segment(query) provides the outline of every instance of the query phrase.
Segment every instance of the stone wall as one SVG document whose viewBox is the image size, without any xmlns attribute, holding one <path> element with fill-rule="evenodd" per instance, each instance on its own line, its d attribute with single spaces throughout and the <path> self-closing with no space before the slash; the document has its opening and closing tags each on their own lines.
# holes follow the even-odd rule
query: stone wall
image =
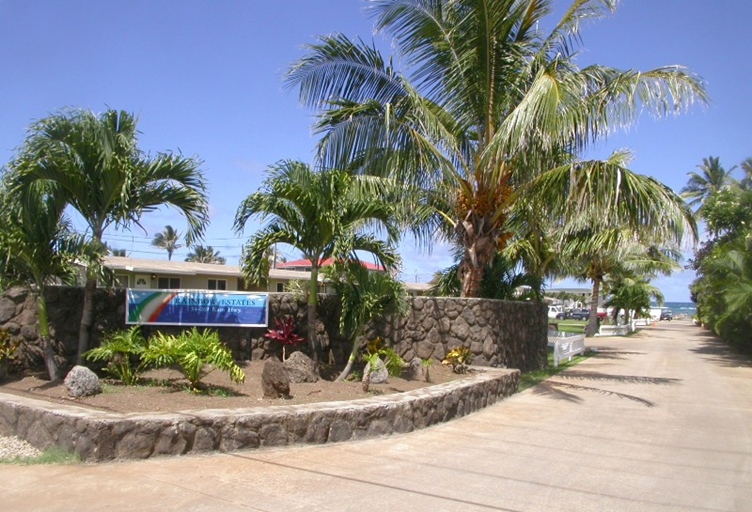
<svg viewBox="0 0 752 512">
<path fill-rule="evenodd" d="M 545 305 L 529 302 L 513 302 L 479 299 L 417 297 L 409 299 L 411 306 L 407 317 L 383 319 L 368 328 L 368 338 L 379 336 L 403 358 L 442 359 L 449 350 L 462 345 L 474 353 L 473 365 L 514 368 L 527 371 L 545 367 L 547 359 L 547 315 Z M 23 340 L 20 362 L 26 366 L 40 366 L 42 360 L 39 348 L 35 301 L 32 295 L 20 288 L 13 288 L 0 295 L 0 328 L 9 332 L 13 338 Z M 51 287 L 46 292 L 51 330 L 62 363 L 71 362 L 75 357 L 83 296 L 83 288 Z M 336 296 L 322 294 L 318 308 L 317 335 L 322 346 L 325 362 L 331 358 L 342 364 L 350 350 L 348 343 L 340 337 L 338 330 L 338 302 Z M 267 329 L 226 327 L 217 329 L 222 340 L 233 352 L 236 359 L 262 359 L 281 352 L 279 345 L 263 337 Z M 123 289 L 110 292 L 97 290 L 94 330 L 91 345 L 97 347 L 103 334 L 125 328 L 125 297 Z M 274 319 L 293 316 L 300 336 L 307 336 L 306 303 L 290 294 L 270 294 L 270 326 L 274 326 Z M 170 333 L 179 332 L 180 327 L 158 327 L 160 331 Z M 147 336 L 158 328 L 145 325 L 144 330 Z"/>
<path fill-rule="evenodd" d="M 118 414 L 0 394 L 0 435 L 16 435 L 41 450 L 55 446 L 79 455 L 83 460 L 138 459 L 156 456 L 191 454 L 213 451 L 234 451 L 295 444 L 317 444 L 346 441 L 409 432 L 466 415 L 516 392 L 520 371 L 488 369 L 459 380 L 408 392 L 351 401 L 244 409 L 184 411 L 180 413 Z"/>
</svg>

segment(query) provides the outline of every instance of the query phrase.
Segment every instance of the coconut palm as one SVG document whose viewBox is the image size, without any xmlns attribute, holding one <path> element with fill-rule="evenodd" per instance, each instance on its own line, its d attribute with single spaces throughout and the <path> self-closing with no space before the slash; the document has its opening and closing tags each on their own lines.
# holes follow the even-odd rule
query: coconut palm
<svg viewBox="0 0 752 512">
<path fill-rule="evenodd" d="M 747 190 L 752 189 L 752 158 L 747 158 L 741 163 L 740 167 L 743 172 L 743 176 L 739 183 L 741 187 Z"/>
<path fill-rule="evenodd" d="M 719 192 L 732 184 L 734 180 L 731 173 L 736 167 L 726 170 L 720 163 L 719 157 L 711 157 L 703 158 L 703 163 L 697 166 L 700 172 L 692 172 L 688 173 L 689 179 L 687 185 L 680 190 L 681 195 L 687 199 L 690 206 L 699 206 L 698 212 L 701 216 L 702 212 L 701 205 L 712 195 Z"/>
<path fill-rule="evenodd" d="M 226 258 L 220 256 L 220 252 L 209 246 L 196 245 L 192 247 L 192 249 L 186 257 L 185 261 L 191 262 L 224 265 L 226 264 Z"/>
<path fill-rule="evenodd" d="M 682 111 L 695 101 L 706 101 L 702 83 L 681 67 L 665 67 L 645 72 L 627 71 L 596 65 L 580 69 L 575 62 L 582 21 L 606 15 L 616 7 L 613 0 L 574 0 L 558 22 L 550 23 L 553 0 L 373 0 L 370 4 L 377 28 L 391 35 L 407 73 L 401 72 L 373 46 L 338 35 L 323 37 L 288 71 L 287 84 L 298 88 L 301 102 L 320 111 L 316 129 L 323 134 L 319 148 L 323 166 L 359 165 L 365 173 L 388 173 L 426 190 L 437 203 L 449 206 L 431 219 L 434 227 L 443 221 L 443 235 L 461 244 L 465 251 L 459 268 L 463 296 L 478 296 L 485 267 L 512 236 L 508 222 L 514 204 L 530 194 L 529 181 L 566 163 L 573 180 L 597 165 L 602 172 L 591 174 L 587 180 L 606 179 L 612 186 L 600 188 L 611 195 L 597 200 L 615 205 L 629 191 L 611 178 L 624 172 L 599 162 L 578 162 L 576 157 L 597 139 L 618 128 L 630 125 L 643 110 L 659 115 Z M 660 210 L 638 195 L 629 205 L 641 217 Z M 564 188 L 550 195 L 560 202 L 573 201 Z M 630 193 L 642 192 L 650 183 L 644 181 Z M 538 27 L 554 27 L 549 34 Z"/>
<path fill-rule="evenodd" d="M 180 233 L 175 230 L 171 225 L 166 225 L 163 231 L 155 235 L 152 241 L 152 246 L 158 247 L 167 251 L 168 255 L 168 260 L 170 260 L 174 252 L 182 247 L 180 243 Z"/>
<path fill-rule="evenodd" d="M 64 213 L 65 204 L 57 201 L 52 196 L 46 195 L 37 187 L 33 187 L 22 194 L 9 193 L 6 185 L 0 191 L 0 217 L 5 227 L 0 232 L 0 277 L 3 289 L 12 284 L 19 284 L 28 287 L 36 299 L 39 328 L 40 346 L 50 380 L 57 381 L 60 376 L 50 332 L 45 295 L 46 286 L 55 281 L 63 284 L 74 285 L 78 275 L 74 262 L 84 240 L 70 230 L 70 224 Z"/>
<path fill-rule="evenodd" d="M 634 312 L 637 317 L 648 315 L 651 307 L 651 301 L 655 301 L 661 307 L 665 301 L 664 297 L 658 288 L 650 284 L 650 280 L 633 272 L 625 271 L 611 276 L 606 283 L 609 295 L 603 306 L 613 308 L 613 315 L 615 320 L 620 310 L 625 310 L 627 323 L 630 319 L 630 312 Z"/>
<path fill-rule="evenodd" d="M 79 339 L 77 362 L 81 363 L 83 354 L 87 349 L 94 318 L 94 296 L 97 284 L 96 276 L 102 255 L 102 235 L 111 226 L 126 228 L 138 224 L 143 214 L 165 206 L 173 207 L 184 215 L 188 223 L 187 242 L 201 237 L 208 223 L 208 206 L 205 183 L 198 160 L 163 152 L 152 157 L 138 148 L 136 117 L 124 111 L 108 110 L 99 115 L 87 110 L 63 110 L 33 124 L 18 157 L 11 165 L 20 174 L 13 187 L 21 191 L 38 182 L 45 184 L 51 195 L 75 209 L 88 225 L 88 237 L 100 250 L 100 255 L 88 269 Z"/>
<path fill-rule="evenodd" d="M 344 171 L 334 170 L 315 172 L 305 163 L 297 161 L 282 161 L 269 167 L 261 190 L 250 195 L 242 202 L 237 211 L 234 224 L 235 231 L 241 233 L 249 219 L 256 217 L 269 222 L 249 240 L 244 248 L 241 266 L 246 279 L 252 282 L 259 282 L 267 276 L 269 268 L 268 249 L 279 243 L 288 244 L 299 251 L 311 262 L 310 285 L 308 289 L 308 342 L 313 358 L 317 361 L 316 313 L 320 262 L 326 258 L 345 259 L 358 259 L 356 251 L 368 252 L 386 269 L 394 269 L 399 262 L 391 246 L 399 235 L 393 222 L 393 206 L 387 201 L 382 180 L 360 176 L 354 176 Z M 369 228 L 384 230 L 386 241 L 377 238 L 364 230 Z"/>
</svg>

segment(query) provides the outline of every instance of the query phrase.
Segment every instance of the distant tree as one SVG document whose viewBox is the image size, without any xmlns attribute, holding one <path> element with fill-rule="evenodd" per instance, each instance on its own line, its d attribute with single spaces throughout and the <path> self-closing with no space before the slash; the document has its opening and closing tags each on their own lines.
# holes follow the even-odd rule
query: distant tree
<svg viewBox="0 0 752 512">
<path fill-rule="evenodd" d="M 174 252 L 182 247 L 180 243 L 180 233 L 175 230 L 171 225 L 166 225 L 163 231 L 155 235 L 152 241 L 152 246 L 154 246 L 166 250 L 168 254 L 168 260 L 170 260 Z"/>
<path fill-rule="evenodd" d="M 226 258 L 222 257 L 218 251 L 209 246 L 196 245 L 191 248 L 192 249 L 184 260 L 190 262 L 215 264 L 222 265 L 226 265 Z"/>
<path fill-rule="evenodd" d="M 127 249 L 112 248 L 106 243 L 105 242 L 104 246 L 106 250 L 107 254 L 117 257 L 127 257 Z"/>
<path fill-rule="evenodd" d="M 42 182 L 54 197 L 75 209 L 88 225 L 88 233 L 93 246 L 98 247 L 100 256 L 92 261 L 88 268 L 79 338 L 77 363 L 81 365 L 83 353 L 87 350 L 94 320 L 94 298 L 104 254 L 102 238 L 109 226 L 127 227 L 138 223 L 143 214 L 165 206 L 173 206 L 185 216 L 189 224 L 188 241 L 201 237 L 209 221 L 206 188 L 198 160 L 168 153 L 160 153 L 153 157 L 138 149 L 137 119 L 126 111 L 107 110 L 99 115 L 87 110 L 62 110 L 33 124 L 19 154 L 9 166 L 19 174 L 13 188 L 19 192 Z"/>
<path fill-rule="evenodd" d="M 684 198 L 688 200 L 688 204 L 693 207 L 698 205 L 697 212 L 702 217 L 702 210 L 701 206 L 708 198 L 724 189 L 734 182 L 731 173 L 736 167 L 727 170 L 721 165 L 719 157 L 711 157 L 703 158 L 703 163 L 697 166 L 700 172 L 692 172 L 688 173 L 689 179 L 687 185 L 681 189 L 680 193 Z"/>
</svg>

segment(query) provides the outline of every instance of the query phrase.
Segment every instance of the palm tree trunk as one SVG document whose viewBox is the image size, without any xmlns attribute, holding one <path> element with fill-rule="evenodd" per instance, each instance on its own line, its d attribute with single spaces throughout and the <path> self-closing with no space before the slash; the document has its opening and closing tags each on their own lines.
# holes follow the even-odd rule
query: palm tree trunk
<svg viewBox="0 0 752 512">
<path fill-rule="evenodd" d="M 479 297 L 483 278 L 485 265 L 480 266 L 481 261 L 477 261 L 478 265 L 474 265 L 466 259 L 460 266 L 465 268 L 462 274 L 462 288 L 461 297 L 470 298 Z"/>
<path fill-rule="evenodd" d="M 316 329 L 316 315 L 318 296 L 318 255 L 315 260 L 311 259 L 312 264 L 310 277 L 307 316 L 308 324 L 308 337 L 309 347 L 311 351 L 311 356 L 317 373 L 319 368 L 318 349 L 318 345 Z"/>
<path fill-rule="evenodd" d="M 37 313 L 39 324 L 40 341 L 44 362 L 47 369 L 50 380 L 54 382 L 60 379 L 59 369 L 56 363 L 54 351 L 50 337 L 48 316 L 47 311 L 46 301 L 44 297 L 44 287 L 38 288 L 37 305 Z"/>
<path fill-rule="evenodd" d="M 600 278 L 597 277 L 593 278 L 592 295 L 590 307 L 590 315 L 586 331 L 586 337 L 593 337 L 598 331 L 598 319 L 597 310 L 599 301 L 600 285 Z"/>
<path fill-rule="evenodd" d="M 93 322 L 94 316 L 94 298 L 96 291 L 97 281 L 96 277 L 92 275 L 88 275 L 85 287 L 83 310 L 80 325 L 76 364 L 79 365 L 83 364 L 83 353 L 88 350 Z"/>
</svg>

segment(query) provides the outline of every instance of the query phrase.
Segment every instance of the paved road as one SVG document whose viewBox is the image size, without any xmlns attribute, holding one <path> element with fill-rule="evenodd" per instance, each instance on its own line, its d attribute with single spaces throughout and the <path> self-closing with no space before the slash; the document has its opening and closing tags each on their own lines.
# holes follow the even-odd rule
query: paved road
<svg viewBox="0 0 752 512">
<path fill-rule="evenodd" d="M 0 511 L 136 510 L 141 511 L 494 511 L 752 511 L 752 365 L 734 357 L 699 328 L 676 322 L 664 322 L 631 338 L 594 340 L 601 354 L 540 386 L 471 416 L 419 432 L 363 442 L 218 455 L 74 466 L 0 466 Z"/>
</svg>

